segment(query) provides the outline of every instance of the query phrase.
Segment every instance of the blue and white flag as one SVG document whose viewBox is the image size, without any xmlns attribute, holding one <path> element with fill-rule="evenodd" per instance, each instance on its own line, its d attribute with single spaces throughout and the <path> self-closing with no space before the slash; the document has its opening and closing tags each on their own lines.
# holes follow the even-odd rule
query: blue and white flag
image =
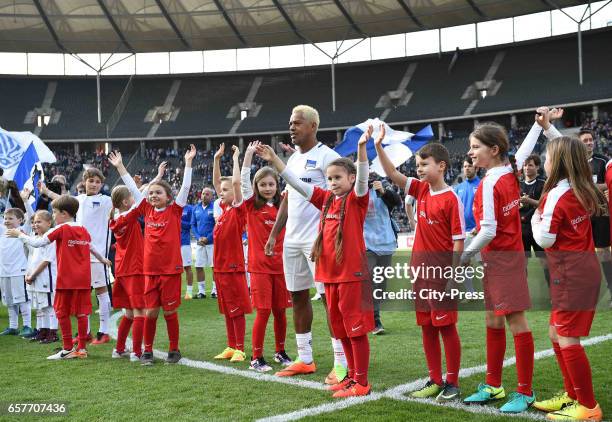
<svg viewBox="0 0 612 422">
<path fill-rule="evenodd" d="M 350 128 L 346 131 L 342 142 L 333 149 L 342 156 L 349 156 L 357 151 L 358 141 L 364 132 L 366 132 L 369 125 L 372 125 L 374 130 L 372 136 L 366 145 L 367 149 L 368 159 L 372 162 L 370 170 L 375 172 L 384 177 L 386 175 L 377 157 L 374 144 L 374 139 L 379 135 L 381 123 L 385 125 L 385 137 L 382 142 L 385 151 L 393 163 L 396 168 L 404 163 L 417 151 L 433 137 L 433 132 L 430 124 L 415 134 L 408 132 L 395 130 L 385 123 L 377 118 L 370 119 L 356 126 Z"/>
<path fill-rule="evenodd" d="M 3 177 L 9 180 L 14 180 L 20 190 L 31 183 L 35 189 L 37 179 L 41 175 L 34 169 L 41 169 L 40 163 L 44 162 L 48 163 L 52 163 L 56 162 L 56 158 L 49 148 L 35 135 L 30 132 L 10 132 L 0 128 L 0 167 L 4 172 Z"/>
</svg>

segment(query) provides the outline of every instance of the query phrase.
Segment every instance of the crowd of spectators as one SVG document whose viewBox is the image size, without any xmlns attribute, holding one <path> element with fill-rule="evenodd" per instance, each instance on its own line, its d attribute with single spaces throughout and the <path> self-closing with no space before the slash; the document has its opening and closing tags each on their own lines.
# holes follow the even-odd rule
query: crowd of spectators
<svg viewBox="0 0 612 422">
<path fill-rule="evenodd" d="M 587 129 L 593 131 L 595 142 L 595 152 L 609 156 L 612 154 L 612 116 L 608 113 L 604 112 L 600 114 L 599 119 L 593 119 L 592 115 L 587 115 L 584 120 L 581 126 L 581 129 Z"/>
</svg>

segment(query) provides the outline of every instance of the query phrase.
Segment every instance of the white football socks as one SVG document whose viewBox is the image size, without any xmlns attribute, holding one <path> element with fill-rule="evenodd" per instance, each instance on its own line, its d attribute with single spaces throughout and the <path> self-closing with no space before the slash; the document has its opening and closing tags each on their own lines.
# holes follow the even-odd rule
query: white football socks
<svg viewBox="0 0 612 422">
<path fill-rule="evenodd" d="M 100 325 L 99 332 L 106 334 L 109 332 L 108 328 L 108 324 L 110 317 L 110 298 L 108 292 L 107 292 L 97 295 L 99 305 L 99 311 Z"/>
<path fill-rule="evenodd" d="M 312 332 L 300 334 L 296 333 L 296 337 L 298 356 L 301 361 L 307 364 L 313 363 L 312 346 Z"/>
</svg>

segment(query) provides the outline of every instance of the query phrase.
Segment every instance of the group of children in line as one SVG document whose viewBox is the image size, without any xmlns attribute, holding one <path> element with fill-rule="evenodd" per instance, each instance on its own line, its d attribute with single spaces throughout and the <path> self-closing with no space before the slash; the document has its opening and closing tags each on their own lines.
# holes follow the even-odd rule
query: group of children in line
<svg viewBox="0 0 612 422">
<path fill-rule="evenodd" d="M 516 358 L 517 387 L 499 411 L 519 414 L 534 405 L 554 420 L 580 419 L 601 420 L 602 412 L 594 397 L 589 362 L 579 339 L 589 334 L 599 287 L 599 271 L 593 271 L 589 280 L 568 264 L 579 253 L 581 266 L 599 269 L 592 240 L 590 216 L 601 214 L 604 199 L 591 180 L 584 146 L 577 140 L 559 135 L 550 122 L 560 111 L 538 108 L 534 124 L 515 156 L 519 169 L 532 151 L 542 130 L 549 139 L 545 167 L 548 177 L 540 203 L 531 221 L 535 240 L 545 249 L 550 263 L 552 301 L 549 334 L 564 381 L 565 394 L 538 403 L 532 385 L 535 343 L 524 312 L 530 307 L 519 207 L 520 192 L 515 169 L 508 163 L 508 139 L 505 130 L 497 124 L 481 124 L 471 133 L 469 154 L 475 166 L 487 170 L 473 201 L 477 227 L 468 246 L 463 244 L 466 237 L 461 201 L 443 179 L 450 162 L 448 151 L 440 144 L 430 142 L 416 153 L 417 178 L 409 178 L 397 171 L 383 149 L 384 125 L 373 144 L 387 176 L 416 200 L 417 229 L 410 265 L 465 266 L 479 251 L 486 268 L 483 282 L 486 311 L 486 380 L 463 403 L 484 404 L 507 397 L 501 378 L 506 346 L 506 322 L 513 334 Z M 236 362 L 245 361 L 245 315 L 257 309 L 253 330 L 251 368 L 263 372 L 271 369 L 263 357 L 263 339 L 270 314 L 274 315 L 275 361 L 288 366 L 291 362 L 285 351 L 286 309 L 292 305 L 283 277 L 282 236 L 277 237 L 273 250 L 264 250 L 281 202 L 279 177 L 321 211 L 319 234 L 312 248 L 312 259 L 316 264 L 315 280 L 324 283 L 328 318 L 334 337 L 341 341 L 348 366 L 348 375 L 329 388 L 335 397 L 363 396 L 372 392 L 368 376 L 370 350 L 367 334 L 374 328 L 371 288 L 362 229 L 369 204 L 367 145 L 374 130 L 371 126 L 359 140 L 357 164 L 345 157 L 331 161 L 326 170 L 328 189 L 322 189 L 298 178 L 268 146 L 255 141 L 246 148 L 242 170 L 239 161 L 240 149 L 233 147 L 233 176 L 221 177 L 219 163 L 225 149 L 223 143 L 215 155 L 213 180 L 223 211 L 214 228 L 214 276 L 217 286 L 219 311 L 225 316 L 227 348 L 214 358 Z M 153 346 L 159 309 L 163 309 L 170 342 L 167 363 L 180 361 L 178 309 L 181 302 L 181 216 L 191 184 L 191 163 L 197 152 L 192 144 L 186 153 L 183 181 L 176 198 L 163 178 L 163 168 L 142 194 L 122 164 L 120 152 L 110 153 L 109 160 L 119 172 L 125 185 L 114 187 L 108 206 L 89 188 L 83 200 L 64 195 L 53 200 L 54 229 L 48 212 L 38 211 L 34 218 L 34 236 L 27 235 L 29 216 L 9 209 L 5 214 L 5 226 L 0 234 L 2 298 L 9 307 L 12 326 L 21 305 L 19 282 L 35 284 L 34 305 L 52 320 L 49 311 L 52 302 L 62 333 L 63 349 L 48 359 L 87 358 L 88 316 L 91 312 L 90 287 L 96 288 L 101 310 L 106 305 L 103 286 L 92 284 L 98 267 L 105 274 L 107 240 L 101 234 L 108 223 L 117 240 L 113 307 L 124 308 L 113 358 L 128 357 L 145 365 L 153 365 Z M 461 355 L 456 302 L 420 300 L 415 304 L 430 380 L 412 396 L 448 401 L 460 398 L 458 377 Z M 413 289 L 444 291 L 453 280 L 439 279 L 418 279 Z M 15 251 L 20 241 L 35 249 L 28 264 L 24 254 L 7 262 L 3 251 Z M 254 153 L 270 163 L 250 178 L 250 165 Z M 69 315 L 78 317 L 78 337 L 73 348 Z M 244 264 L 242 234 L 248 230 L 248 270 Z M 441 337 L 446 357 L 447 375 L 442 379 Z M 125 344 L 131 327 L 134 348 L 130 355 Z M 251 275 L 250 292 L 245 277 L 246 269 Z M 139 220 L 144 220 L 144 235 Z"/>
</svg>

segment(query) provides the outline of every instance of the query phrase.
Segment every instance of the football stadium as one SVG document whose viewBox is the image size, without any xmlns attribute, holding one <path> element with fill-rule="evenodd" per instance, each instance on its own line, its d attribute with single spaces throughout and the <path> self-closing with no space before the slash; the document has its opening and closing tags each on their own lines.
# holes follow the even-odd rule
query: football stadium
<svg viewBox="0 0 612 422">
<path fill-rule="evenodd" d="M 0 420 L 32 419 L 89 421 L 176 420 L 253 421 L 325 420 L 422 421 L 549 420 L 612 420 L 612 386 L 608 359 L 612 351 L 612 263 L 610 218 L 612 173 L 612 0 L 0 0 L 0 379 Z"/>
</svg>

